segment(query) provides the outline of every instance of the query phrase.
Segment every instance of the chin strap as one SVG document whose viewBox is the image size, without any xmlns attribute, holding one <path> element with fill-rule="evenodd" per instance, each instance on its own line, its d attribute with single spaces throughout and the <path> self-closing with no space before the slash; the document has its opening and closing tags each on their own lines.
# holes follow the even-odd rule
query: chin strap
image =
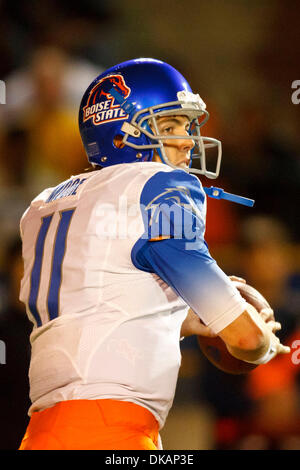
<svg viewBox="0 0 300 470">
<path fill-rule="evenodd" d="M 123 110 L 132 117 L 132 116 L 137 110 L 135 104 L 136 103 L 133 103 L 127 99 L 124 99 L 124 98 L 116 89 L 112 87 L 109 91 L 109 92 L 115 99 Z"/>
<path fill-rule="evenodd" d="M 213 186 L 209 187 L 203 187 L 204 190 L 207 195 L 208 196 L 215 199 L 223 199 L 240 204 L 250 207 L 253 207 L 255 201 L 252 199 L 247 198 L 237 195 L 225 192 L 222 188 L 218 188 L 216 187 Z"/>
</svg>

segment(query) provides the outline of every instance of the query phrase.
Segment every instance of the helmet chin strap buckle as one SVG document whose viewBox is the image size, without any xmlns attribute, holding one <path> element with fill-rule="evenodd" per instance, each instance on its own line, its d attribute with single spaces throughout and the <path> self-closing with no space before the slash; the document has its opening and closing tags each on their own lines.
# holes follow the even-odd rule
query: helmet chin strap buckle
<svg viewBox="0 0 300 470">
<path fill-rule="evenodd" d="M 141 133 L 139 129 L 138 129 L 130 123 L 128 121 L 124 121 L 121 128 L 121 131 L 133 137 L 140 137 Z"/>
<path fill-rule="evenodd" d="M 206 187 L 202 187 L 207 195 L 208 196 L 215 199 L 222 199 L 227 200 L 250 207 L 253 207 L 255 201 L 252 199 L 247 198 L 237 195 L 225 192 L 222 188 L 219 188 L 212 186 L 210 188 Z"/>
</svg>

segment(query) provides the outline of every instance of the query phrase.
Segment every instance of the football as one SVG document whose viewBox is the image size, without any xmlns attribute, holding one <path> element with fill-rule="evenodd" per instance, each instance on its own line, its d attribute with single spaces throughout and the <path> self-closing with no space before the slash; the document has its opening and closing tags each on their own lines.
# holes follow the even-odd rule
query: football
<svg viewBox="0 0 300 470">
<path fill-rule="evenodd" d="M 223 340 L 219 337 L 209 338 L 211 337 L 198 336 L 197 338 L 199 346 L 202 352 L 213 365 L 224 372 L 236 375 L 248 373 L 257 367 L 257 365 L 245 362 L 234 357 L 230 354 Z M 272 309 L 267 301 L 256 289 L 249 285 L 239 281 L 232 281 L 235 286 L 239 291 L 241 295 L 247 302 L 255 307 L 258 312 L 259 312 L 264 308 Z"/>
<path fill-rule="evenodd" d="M 226 373 L 236 375 L 244 374 L 248 373 L 257 367 L 257 365 L 245 362 L 236 358 L 231 355 L 227 349 L 226 345 L 220 337 L 215 337 L 197 336 L 198 343 L 200 348 L 202 352 L 209 361 L 216 367 Z"/>
</svg>

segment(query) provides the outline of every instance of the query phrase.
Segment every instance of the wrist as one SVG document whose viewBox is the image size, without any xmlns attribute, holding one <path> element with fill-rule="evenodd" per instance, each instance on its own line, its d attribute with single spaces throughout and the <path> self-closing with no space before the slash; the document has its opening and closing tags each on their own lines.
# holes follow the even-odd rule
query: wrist
<svg viewBox="0 0 300 470">
<path fill-rule="evenodd" d="M 269 346 L 267 350 L 262 356 L 257 359 L 253 361 L 246 360 L 245 362 L 246 362 L 259 365 L 268 363 L 271 360 L 277 355 L 277 349 L 278 339 L 274 334 L 270 335 L 270 339 Z"/>
</svg>

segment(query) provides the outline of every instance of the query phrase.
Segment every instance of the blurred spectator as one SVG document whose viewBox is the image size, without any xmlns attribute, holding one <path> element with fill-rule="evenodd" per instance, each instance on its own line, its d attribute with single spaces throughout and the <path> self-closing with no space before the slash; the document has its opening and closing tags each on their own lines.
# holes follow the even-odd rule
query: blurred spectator
<svg viewBox="0 0 300 470">
<path fill-rule="evenodd" d="M 30 347 L 29 338 L 32 328 L 32 324 L 28 319 L 23 305 L 18 301 L 20 281 L 23 274 L 23 265 L 20 239 L 11 239 L 10 245 L 6 247 L 6 258 L 3 264 L 2 286 L 6 289 L 6 300 L 0 312 L 0 339 L 5 343 L 6 355 L 5 363 L 0 365 L 0 420 L 1 424 L 0 437 L 0 449 L 5 450 L 17 450 L 24 434 L 28 421 L 27 411 L 30 405 L 29 394 L 28 372 L 30 356 Z"/>
<path fill-rule="evenodd" d="M 85 2 L 73 2 L 69 0 L 43 0 L 43 2 L 36 0 L 29 2 L 25 0 L 20 0 L 16 3 L 5 0 L 1 0 L 0 5 L 0 11 L 2 23 L 2 34 L 0 40 L 1 61 L 0 66 L 0 76 L 3 78 L 26 63 L 36 46 L 50 45 L 64 50 L 72 56 L 79 56 L 84 57 L 92 62 L 100 65 L 112 55 L 112 47 L 117 43 L 113 29 L 114 21 L 117 17 L 115 13 L 115 0 L 103 1 L 86 0 Z"/>
<path fill-rule="evenodd" d="M 299 306 L 292 299 L 299 296 L 299 284 L 295 286 L 294 279 L 298 278 L 296 269 L 300 268 L 294 263 L 297 247 L 291 243 L 289 232 L 285 226 L 276 219 L 261 217 L 256 217 L 247 221 L 243 227 L 243 238 L 246 251 L 243 263 L 245 275 L 249 283 L 255 286 L 268 300 L 274 310 L 276 319 L 282 324 L 282 330 L 277 333 L 282 343 L 291 346 L 291 354 L 284 356 L 279 356 L 269 363 L 254 370 L 247 378 L 247 393 L 254 403 L 249 436 L 245 436 L 241 444 L 245 447 L 253 444 L 252 439 L 264 441 L 265 448 L 286 449 L 300 449 L 300 406 L 299 401 L 300 369 L 299 364 L 293 361 L 293 342 L 300 339 L 300 313 Z"/>
<path fill-rule="evenodd" d="M 233 376 L 220 372 L 204 359 L 204 372 L 202 378 L 202 385 L 207 402 L 211 404 L 216 412 L 215 441 L 216 448 L 223 449 L 284 449 L 299 448 L 300 436 L 300 424 L 299 387 L 300 369 L 298 364 L 294 364 L 292 360 L 293 349 L 290 355 L 277 357 L 268 364 L 259 367 L 246 376 Z M 293 300 L 299 296 L 299 286 L 295 282 L 298 266 L 293 263 L 297 246 L 293 244 L 286 226 L 278 219 L 265 216 L 254 216 L 244 221 L 241 230 L 241 241 L 240 272 L 236 273 L 242 276 L 265 296 L 274 310 L 276 319 L 282 324 L 282 330 L 277 333 L 282 343 L 292 345 L 296 338 L 300 340 L 300 315 L 299 308 Z"/>
<path fill-rule="evenodd" d="M 283 335 L 285 338 L 292 333 L 300 321 L 299 305 L 293 302 L 293 298 L 299 293 L 299 286 L 292 281 L 297 278 L 299 267 L 297 264 L 297 257 L 298 245 L 294 243 L 290 233 L 290 229 L 279 219 L 263 215 L 256 215 L 244 221 L 241 228 L 241 266 L 242 274 L 248 282 L 260 291 L 267 299 L 276 313 L 276 317 L 280 322 L 282 319 L 282 331 L 277 335 Z"/>
<path fill-rule="evenodd" d="M 72 174 L 82 171 L 85 159 L 77 124 L 77 116 L 81 95 L 89 83 L 100 73 L 100 69 L 87 63 L 73 60 L 60 49 L 52 47 L 41 47 L 35 51 L 27 69 L 21 69 L 9 78 L 7 82 L 7 105 L 5 111 L 2 165 L 8 174 L 11 169 L 15 175 L 15 166 L 21 166 L 20 170 L 23 174 L 23 183 L 30 187 L 33 196 L 43 188 L 67 178 Z M 20 137 L 26 140 L 24 149 L 16 147 Z M 13 135 L 16 140 L 16 146 L 11 138 Z M 7 164 L 8 156 L 11 162 Z M 11 180 L 11 173 L 7 176 Z"/>
<path fill-rule="evenodd" d="M 30 55 L 27 61 L 23 66 L 16 69 L 6 78 L 7 92 L 7 103 L 5 109 L 5 124 L 10 120 L 14 122 L 21 118 L 18 114 L 24 115 L 30 106 L 40 100 L 46 104 L 53 99 L 55 105 L 59 101 L 60 105 L 74 111 L 77 114 L 82 95 L 86 88 L 93 79 L 103 71 L 102 67 L 94 64 L 84 59 L 75 58 L 70 55 L 61 48 L 54 46 L 41 46 L 35 48 Z"/>
<path fill-rule="evenodd" d="M 294 215 L 297 210 L 297 196 L 299 188 L 300 175 L 299 152 L 294 141 L 284 134 L 278 132 L 278 122 L 274 122 L 271 107 L 265 102 L 263 107 L 249 102 L 240 107 L 233 126 L 229 122 L 226 138 L 223 143 L 224 155 L 223 175 L 229 181 L 233 192 L 255 199 L 255 212 L 265 213 L 279 218 L 288 226 L 295 237 L 300 238 L 299 225 L 294 223 Z"/>
</svg>

